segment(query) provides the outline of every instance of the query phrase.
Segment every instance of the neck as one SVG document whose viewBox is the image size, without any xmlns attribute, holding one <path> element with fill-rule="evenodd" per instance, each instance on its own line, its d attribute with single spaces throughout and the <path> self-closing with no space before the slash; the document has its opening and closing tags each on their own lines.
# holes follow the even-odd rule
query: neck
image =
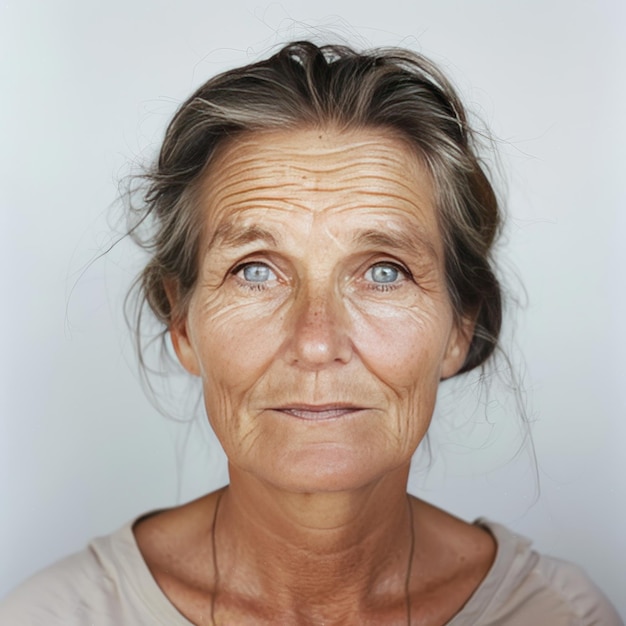
<svg viewBox="0 0 626 626">
<path fill-rule="evenodd" d="M 371 606 L 384 596 L 386 604 L 394 596 L 400 604 L 404 604 L 412 541 L 412 520 L 406 490 L 408 467 L 403 467 L 377 482 L 352 491 L 309 494 L 285 492 L 231 468 L 231 482 L 221 501 L 216 528 L 217 562 L 220 585 L 233 589 L 251 589 L 259 597 L 272 597 L 272 602 L 286 612 L 293 610 L 317 615 L 343 606 L 353 614 L 356 606 Z"/>
</svg>

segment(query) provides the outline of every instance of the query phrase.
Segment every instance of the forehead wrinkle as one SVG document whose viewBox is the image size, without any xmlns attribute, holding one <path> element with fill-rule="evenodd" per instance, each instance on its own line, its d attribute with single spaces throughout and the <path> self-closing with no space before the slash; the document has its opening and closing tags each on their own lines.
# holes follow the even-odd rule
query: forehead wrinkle
<svg viewBox="0 0 626 626">
<path fill-rule="evenodd" d="M 403 167 L 401 171 L 403 176 L 397 175 L 400 174 L 387 164 L 382 167 L 385 169 L 375 171 L 366 175 L 362 174 L 363 173 L 344 178 L 345 182 L 358 183 L 365 181 L 369 188 L 364 188 L 359 185 L 355 188 L 366 193 L 381 194 L 406 200 L 410 197 L 417 197 L 430 203 L 432 194 L 432 185 L 430 177 L 427 173 L 416 172 L 413 167 Z M 406 192 L 406 198 L 399 194 L 399 190 Z M 397 190 L 392 192 L 391 188 Z"/>
<path fill-rule="evenodd" d="M 423 202 L 429 202 L 430 190 L 423 194 L 411 185 L 380 176 L 366 176 L 360 175 L 337 181 L 317 181 L 314 186 L 304 186 L 301 181 L 281 181 L 280 185 L 274 181 L 265 183 L 254 181 L 249 178 L 240 182 L 230 182 L 210 191 L 210 203 L 224 209 L 259 206 L 263 204 L 270 206 L 285 204 L 305 208 L 308 204 L 303 200 L 302 193 L 337 193 L 354 194 L 354 203 L 360 204 L 359 200 L 369 197 L 380 199 L 397 200 L 421 211 Z M 344 203 L 344 199 L 337 198 L 337 202 Z M 378 185 L 372 185 L 378 181 L 383 181 Z M 385 185 L 386 181 L 393 185 Z"/>
<path fill-rule="evenodd" d="M 338 136 L 346 138 L 347 142 L 338 144 L 334 141 L 335 133 L 331 133 L 331 144 L 324 140 L 320 143 L 305 130 L 300 131 L 294 130 L 286 134 L 308 136 L 306 141 L 295 141 L 289 148 L 292 153 L 292 157 L 302 156 L 307 159 L 313 156 L 341 156 L 354 152 L 359 152 L 364 148 L 374 147 L 380 152 L 384 152 L 394 156 L 400 143 L 397 139 L 386 134 L 382 135 L 394 145 L 384 145 L 380 140 L 380 133 L 374 132 L 372 136 L 364 139 L 355 140 L 355 134 L 348 132 L 338 132 Z M 258 131 L 245 135 L 241 138 L 225 144 L 220 152 L 220 159 L 221 163 L 240 159 L 245 162 L 256 159 L 259 150 L 270 156 L 277 154 L 280 159 L 284 157 L 284 146 L 278 146 L 274 145 L 274 138 L 285 136 L 285 131 L 277 130 L 268 132 Z"/>
<path fill-rule="evenodd" d="M 392 170 L 388 164 L 380 164 L 378 169 L 372 167 L 370 173 L 353 172 L 362 166 L 363 162 L 354 162 L 325 168 L 316 163 L 304 167 L 291 163 L 284 163 L 273 165 L 266 163 L 256 163 L 244 171 L 236 169 L 234 174 L 224 170 L 214 177 L 211 183 L 205 186 L 208 193 L 226 200 L 236 195 L 268 191 L 295 190 L 302 191 L 340 191 L 346 185 L 353 186 L 355 190 L 365 193 L 378 187 L 386 189 L 390 187 L 399 187 L 414 195 L 416 191 L 415 187 L 406 182 L 406 178 L 387 174 L 384 170 Z M 409 181 L 413 179 L 409 176 Z"/>
<path fill-rule="evenodd" d="M 237 194 L 266 190 L 275 191 L 296 189 L 300 190 L 333 191 L 346 184 L 354 185 L 356 191 L 367 192 L 367 187 L 380 187 L 388 191 L 390 187 L 402 188 L 411 196 L 421 196 L 423 187 L 426 196 L 432 196 L 432 184 L 429 174 L 421 170 L 416 156 L 386 145 L 382 142 L 365 141 L 352 145 L 335 146 L 331 149 L 312 148 L 305 143 L 289 149 L 267 143 L 268 136 L 259 141 L 247 142 L 226 148 L 210 169 L 205 184 L 205 190 L 214 197 L 226 200 Z M 362 148 L 372 143 L 378 153 L 362 155 Z M 335 153 L 340 159 L 329 163 L 323 156 Z M 364 167 L 370 171 L 366 173 L 353 171 Z M 345 158 L 353 152 L 359 153 L 356 158 Z M 309 175 L 314 180 L 307 180 Z M 318 176 L 326 179 L 319 180 Z"/>
<path fill-rule="evenodd" d="M 332 172 L 339 172 L 363 165 L 370 165 L 376 168 L 389 169 L 399 166 L 406 169 L 407 155 L 411 161 L 417 160 L 417 156 L 407 153 L 405 146 L 390 146 L 376 138 L 347 144 L 328 146 L 320 146 L 310 142 L 301 142 L 287 149 L 283 146 L 275 146 L 271 144 L 272 134 L 259 133 L 259 136 L 226 146 L 209 170 L 209 179 L 212 174 L 222 177 L 229 178 L 232 170 L 245 170 L 246 176 L 258 169 L 269 172 L 275 169 L 283 173 L 290 172 L 321 174 Z M 363 155 L 363 149 L 372 146 L 378 154 L 367 153 Z M 356 152 L 358 156 L 346 159 Z M 263 159 L 259 159 L 259 153 L 263 153 Z M 330 163 L 324 157 L 331 157 Z"/>
<path fill-rule="evenodd" d="M 341 174 L 366 166 L 375 171 L 393 170 L 395 165 L 400 165 L 405 169 L 401 159 L 360 154 L 353 158 L 345 158 L 350 155 L 345 151 L 341 153 L 341 160 L 324 162 L 323 154 L 321 159 L 314 159 L 312 155 L 303 155 L 298 153 L 285 157 L 284 152 L 280 157 L 282 161 L 275 164 L 278 169 L 281 165 L 284 171 L 288 173 L 333 174 Z M 363 177 L 363 173 L 357 176 L 347 175 L 348 179 Z M 267 163 L 259 165 L 262 169 L 268 167 Z"/>
<path fill-rule="evenodd" d="M 274 145 L 272 136 L 260 134 L 225 148 L 207 172 L 204 187 L 207 209 L 216 216 L 217 227 L 209 244 L 236 245 L 262 240 L 273 246 L 280 245 L 281 228 L 271 232 L 261 227 L 247 228 L 245 216 L 240 222 L 241 214 L 254 209 L 266 210 L 305 211 L 314 219 L 317 214 L 363 208 L 384 213 L 408 210 L 417 220 L 428 217 L 433 200 L 433 186 L 430 174 L 420 167 L 420 160 L 395 141 L 388 142 L 389 137 L 369 139 L 346 144 L 321 146 L 305 141 L 295 141 L 286 147 L 281 141 Z M 436 251 L 438 241 L 428 237 L 430 229 L 420 232 L 420 225 L 409 220 L 397 229 L 402 235 L 408 226 L 415 232 L 409 237 L 388 239 L 369 237 L 369 245 L 415 251 L 416 245 L 431 252 Z M 372 151 L 364 154 L 362 149 L 370 147 Z M 338 194 L 323 198 L 324 193 Z M 324 156 L 331 155 L 330 163 Z M 220 215 L 226 220 L 221 225 Z M 367 237 L 360 242 L 366 244 Z"/>
</svg>

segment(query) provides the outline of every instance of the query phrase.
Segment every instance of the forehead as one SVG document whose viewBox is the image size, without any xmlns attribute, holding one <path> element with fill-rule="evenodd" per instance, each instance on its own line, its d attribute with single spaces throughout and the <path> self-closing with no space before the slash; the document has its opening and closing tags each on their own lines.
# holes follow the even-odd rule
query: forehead
<svg viewBox="0 0 626 626">
<path fill-rule="evenodd" d="M 200 197 L 204 218 L 205 237 L 211 241 L 218 233 L 253 226 L 258 220 L 280 227 L 281 223 L 326 223 L 329 228 L 345 228 L 347 223 L 356 221 L 379 230 L 411 228 L 435 239 L 439 237 L 432 182 L 426 167 L 404 141 L 386 129 L 364 129 L 345 131 L 326 128 L 255 132 L 236 137 L 221 148 L 210 165 L 201 186 Z"/>
</svg>

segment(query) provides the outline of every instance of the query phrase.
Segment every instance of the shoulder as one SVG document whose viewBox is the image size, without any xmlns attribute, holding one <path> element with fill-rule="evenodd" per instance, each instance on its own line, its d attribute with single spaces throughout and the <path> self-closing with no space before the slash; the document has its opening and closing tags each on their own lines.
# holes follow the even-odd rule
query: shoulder
<svg viewBox="0 0 626 626">
<path fill-rule="evenodd" d="M 95 547 L 93 543 L 86 549 L 64 559 L 35 574 L 6 597 L 0 605 L 0 623 L 16 626 L 42 624 L 66 624 L 70 626 L 86 623 L 91 612 L 100 610 L 114 592 L 115 578 L 105 562 L 101 560 Z"/>
<path fill-rule="evenodd" d="M 215 508 L 223 490 L 219 490 L 186 504 L 161 511 L 139 519 L 133 528 L 136 544 L 146 566 L 160 587 L 168 597 L 174 597 L 184 587 L 199 589 L 206 595 L 212 592 L 212 573 L 206 564 L 212 562 L 212 542 L 206 539 L 211 535 Z"/>
<path fill-rule="evenodd" d="M 582 569 L 571 563 L 539 554 L 533 550 L 529 541 L 500 525 L 480 520 L 478 524 L 486 528 L 493 534 L 498 546 L 496 559 L 490 571 L 464 610 L 449 624 L 456 626 L 478 623 L 488 625 L 524 626 L 531 623 L 540 626 L 624 626 L 622 621 L 609 601 L 589 578 Z"/>
<path fill-rule="evenodd" d="M 537 562 L 527 577 L 525 586 L 528 593 L 543 591 L 543 595 L 551 598 L 551 602 L 555 607 L 559 606 L 563 612 L 571 614 L 571 624 L 585 625 L 622 626 L 622 621 L 607 598 L 588 576 L 583 569 L 573 563 L 542 555 L 538 555 Z"/>
<path fill-rule="evenodd" d="M 187 626 L 188 622 L 166 601 L 142 559 L 133 535 L 131 522 L 113 534 L 93 540 L 86 549 L 62 560 L 36 574 L 18 587 L 0 602 L 0 624 L 19 626 L 117 626 L 121 624 L 170 624 Z"/>
</svg>

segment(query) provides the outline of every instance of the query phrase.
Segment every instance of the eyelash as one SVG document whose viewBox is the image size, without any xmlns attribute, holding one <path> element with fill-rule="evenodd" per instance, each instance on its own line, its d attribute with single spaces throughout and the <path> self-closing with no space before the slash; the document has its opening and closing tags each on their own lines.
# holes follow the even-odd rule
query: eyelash
<svg viewBox="0 0 626 626">
<path fill-rule="evenodd" d="M 413 280 L 413 277 L 410 271 L 402 265 L 398 263 L 390 261 L 380 261 L 369 266 L 367 272 L 378 266 L 387 266 L 395 269 L 406 279 Z M 389 292 L 397 289 L 402 286 L 402 282 L 390 283 L 376 283 L 368 281 L 367 286 L 368 289 L 378 292 Z"/>
</svg>

